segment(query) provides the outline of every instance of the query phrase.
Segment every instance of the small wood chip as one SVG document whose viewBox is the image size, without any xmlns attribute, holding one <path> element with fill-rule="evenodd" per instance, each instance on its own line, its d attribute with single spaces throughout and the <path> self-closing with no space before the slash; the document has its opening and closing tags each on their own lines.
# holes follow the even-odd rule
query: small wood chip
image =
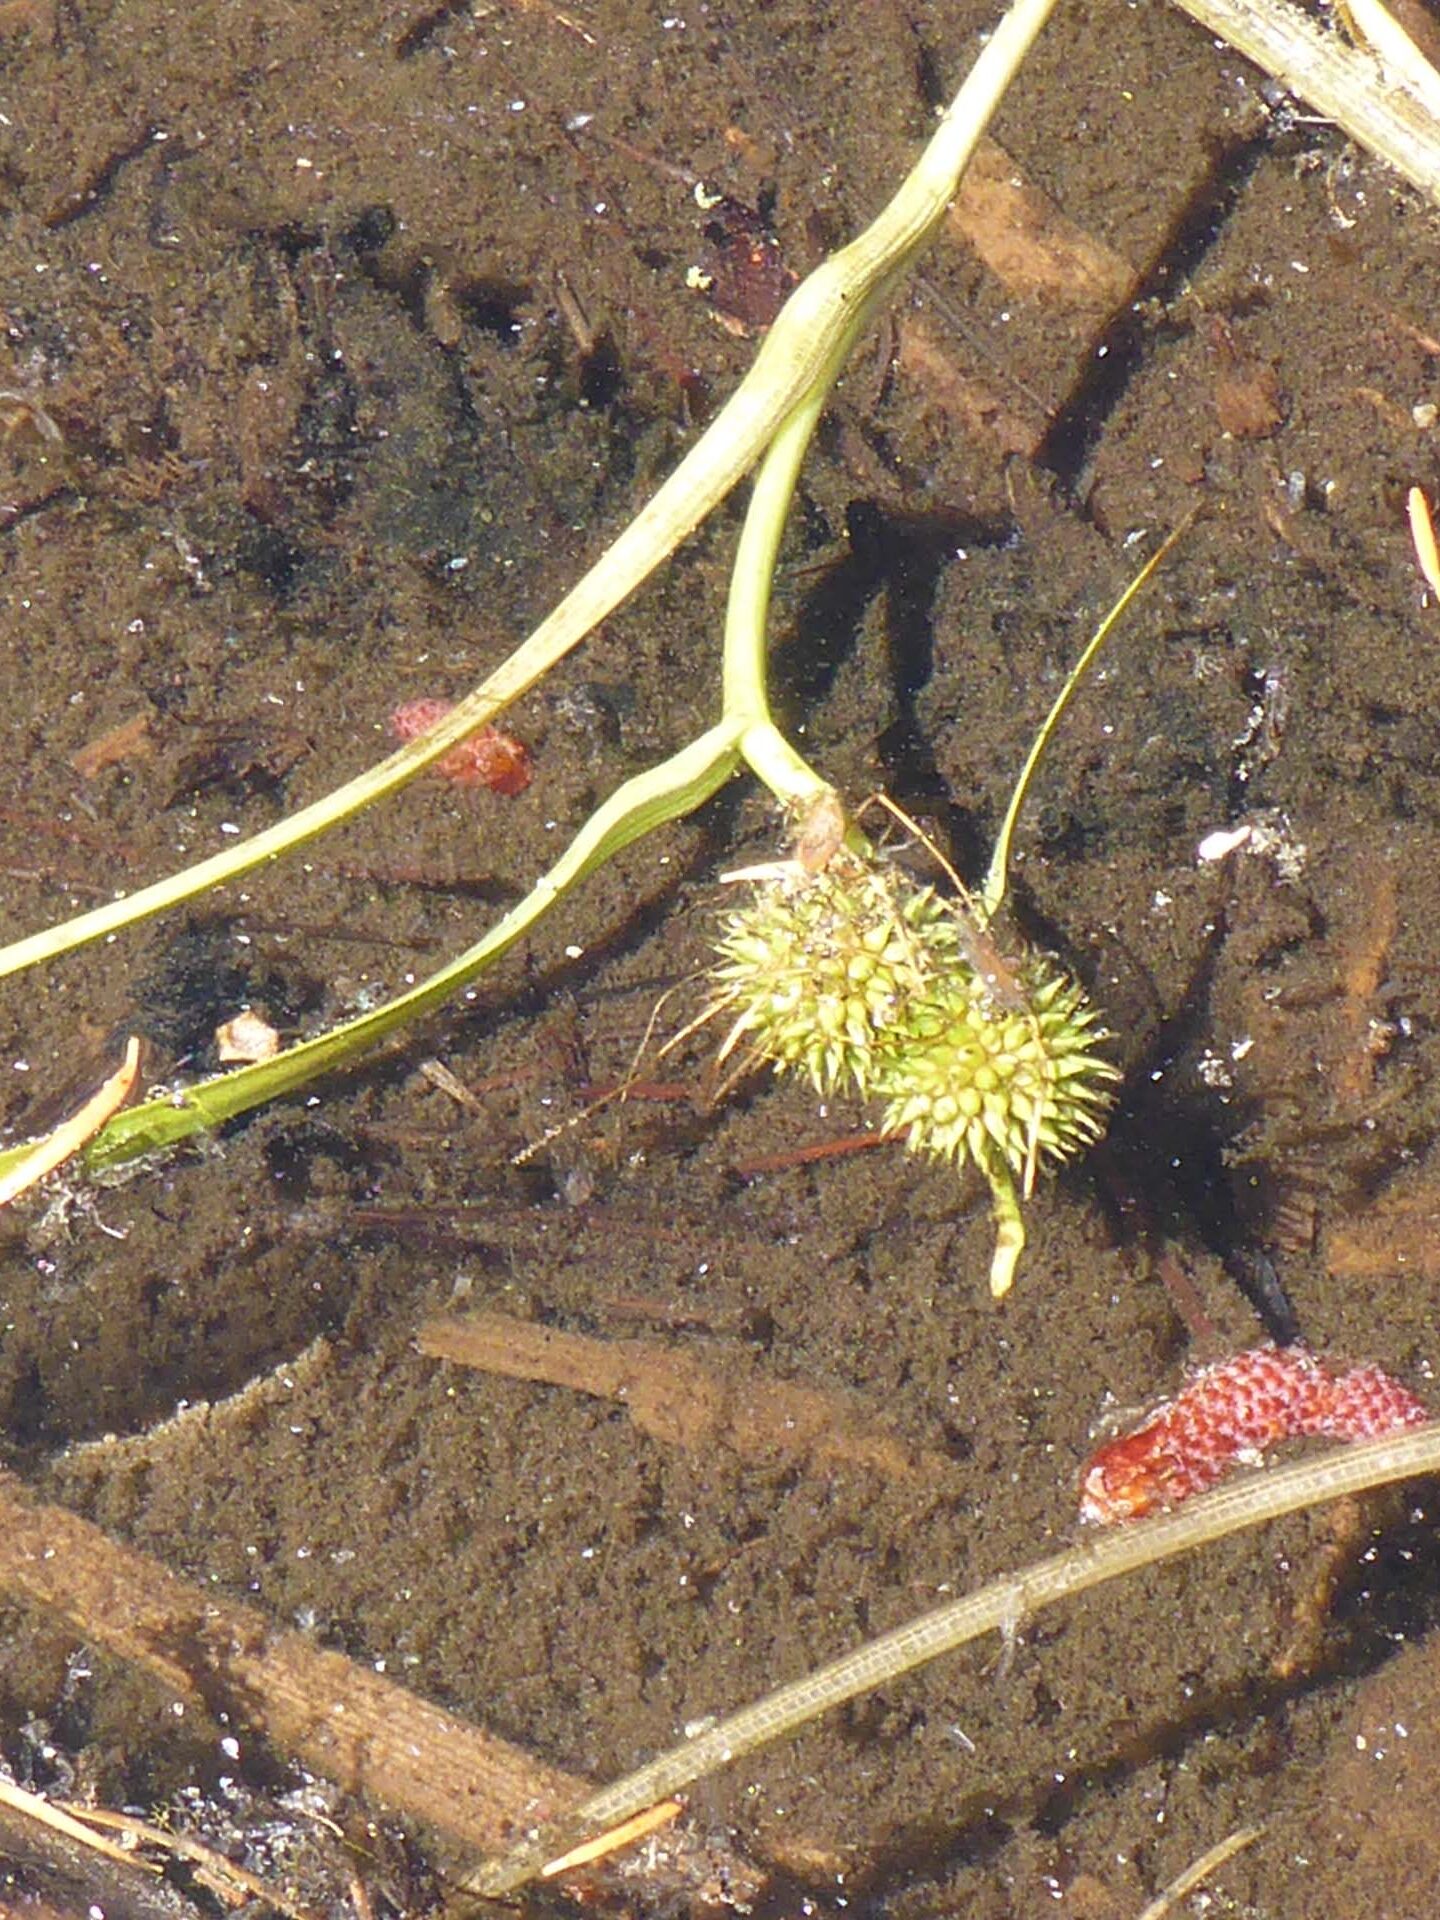
<svg viewBox="0 0 1440 1920">
<path fill-rule="evenodd" d="M 152 716 L 148 713 L 140 713 L 108 730 L 83 746 L 70 757 L 70 766 L 85 780 L 93 780 L 103 771 L 114 765 L 151 757 L 154 747 L 151 731 Z"/>
</svg>

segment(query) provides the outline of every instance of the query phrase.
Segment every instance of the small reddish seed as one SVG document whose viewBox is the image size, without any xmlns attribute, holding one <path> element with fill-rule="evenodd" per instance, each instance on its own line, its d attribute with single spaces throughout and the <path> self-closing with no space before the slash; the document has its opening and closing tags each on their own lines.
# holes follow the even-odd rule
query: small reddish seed
<svg viewBox="0 0 1440 1920">
<path fill-rule="evenodd" d="M 1365 1365 L 1336 1376 L 1304 1348 L 1259 1347 L 1200 1370 L 1174 1399 L 1159 1404 L 1136 1430 L 1106 1442 L 1094 1453 L 1081 1478 L 1081 1516 L 1100 1525 L 1172 1507 L 1190 1495 L 1216 1484 L 1235 1463 L 1256 1464 L 1264 1448 L 1290 1436 L 1321 1435 L 1344 1440 L 1365 1439 L 1425 1423 L 1430 1413 L 1415 1395 L 1377 1366 Z"/>
<path fill-rule="evenodd" d="M 465 786 L 482 785 L 509 797 L 521 794 L 533 779 L 533 761 L 529 749 L 519 740 L 491 726 L 485 726 L 441 757 L 433 771 L 455 784 Z M 390 729 L 400 741 L 408 741 L 429 729 L 453 710 L 454 702 L 437 698 L 421 698 L 401 704 L 390 716 Z"/>
</svg>

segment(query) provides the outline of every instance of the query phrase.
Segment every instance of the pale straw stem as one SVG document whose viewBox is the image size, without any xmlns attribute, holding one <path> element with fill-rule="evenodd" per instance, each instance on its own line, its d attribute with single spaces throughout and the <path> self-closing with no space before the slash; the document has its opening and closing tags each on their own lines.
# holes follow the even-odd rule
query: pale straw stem
<svg viewBox="0 0 1440 1920">
<path fill-rule="evenodd" d="M 1322 30 L 1288 0 L 1176 0 L 1180 7 L 1211 33 L 1228 43 L 1377 157 L 1385 161 L 1434 202 L 1440 205 L 1440 125 L 1421 99 L 1394 81 L 1374 53 L 1350 46 L 1335 32 Z"/>
<path fill-rule="evenodd" d="M 981 1636 L 1024 1620 L 1043 1607 L 1129 1573 L 1286 1514 L 1395 1481 L 1440 1470 L 1440 1424 L 1431 1424 L 1236 1480 L 1157 1518 L 1095 1534 L 1080 1544 L 929 1612 L 776 1690 L 599 1792 L 499 1861 L 486 1864 L 464 1883 L 468 1891 L 492 1897 L 515 1892 L 555 1856 L 763 1746 L 793 1733 L 821 1714 Z"/>
</svg>

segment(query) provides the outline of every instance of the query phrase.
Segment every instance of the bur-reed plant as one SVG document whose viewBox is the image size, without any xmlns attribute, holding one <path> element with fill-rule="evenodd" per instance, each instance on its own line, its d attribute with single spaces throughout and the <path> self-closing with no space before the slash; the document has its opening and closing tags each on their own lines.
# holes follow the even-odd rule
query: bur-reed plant
<svg viewBox="0 0 1440 1920">
<path fill-rule="evenodd" d="M 1057 0 L 1017 0 L 982 49 L 967 79 L 892 201 L 856 239 L 827 259 L 794 290 L 734 395 L 668 480 L 565 599 L 492 675 L 440 722 L 349 785 L 262 833 L 166 880 L 0 949 L 0 977 L 39 964 L 208 892 L 305 843 L 408 782 L 529 688 L 642 582 L 760 460 L 734 564 L 726 621 L 719 716 L 714 725 L 659 765 L 629 780 L 594 811 L 553 866 L 483 938 L 432 976 L 381 1006 L 252 1066 L 170 1090 L 121 1113 L 97 1135 L 84 1156 L 91 1170 L 105 1169 L 177 1143 L 334 1072 L 464 988 L 543 921 L 595 869 L 662 824 L 695 810 L 746 763 L 785 806 L 802 806 L 829 789 L 779 732 L 768 707 L 765 631 L 776 556 L 801 463 L 824 405 L 856 342 L 940 222 L 979 138 Z M 3 1170 L 24 1148 L 0 1155 Z"/>
<path fill-rule="evenodd" d="M 714 726 L 604 801 L 524 899 L 478 942 L 419 985 L 378 1008 L 239 1071 L 168 1090 L 108 1122 L 85 1153 L 96 1171 L 167 1147 L 332 1073 L 464 988 L 530 932 L 597 867 L 655 828 L 700 806 L 744 763 L 787 805 L 803 811 L 827 790 L 771 721 L 766 697 L 765 624 L 778 544 L 803 455 L 828 395 L 858 339 L 935 230 L 997 105 L 1057 1 L 1014 0 L 909 175 L 876 221 L 797 286 L 734 395 L 672 475 L 564 600 L 491 676 L 434 726 L 348 785 L 260 834 L 166 879 L 0 949 L 0 977 L 37 965 L 219 887 L 298 847 L 401 787 L 525 692 L 660 565 L 757 462 L 762 460 L 732 575 L 719 716 Z M 988 1009 L 964 983 L 957 1003 L 927 1002 L 928 1070 L 909 1076 L 880 1061 L 872 1085 L 915 1146 L 975 1161 L 992 1186 L 1000 1234 L 991 1283 L 1002 1292 L 1023 1244 L 1015 1182 L 1027 1187 L 1042 1159 L 1077 1150 L 1099 1125 L 1105 1074 L 1091 1048 L 1095 1027 L 1071 983 L 1026 956 L 1009 969 L 1019 995 L 990 988 Z M 1440 139 L 1431 110 L 1405 80 L 1416 71 L 1407 53 L 1400 85 L 1376 55 L 1319 32 L 1289 0 L 1181 0 L 1182 5 L 1397 168 L 1433 199 L 1440 199 Z M 992 888 L 982 895 L 981 936 L 1000 902 Z M 27 1147 L 0 1153 L 1 1176 Z"/>
</svg>

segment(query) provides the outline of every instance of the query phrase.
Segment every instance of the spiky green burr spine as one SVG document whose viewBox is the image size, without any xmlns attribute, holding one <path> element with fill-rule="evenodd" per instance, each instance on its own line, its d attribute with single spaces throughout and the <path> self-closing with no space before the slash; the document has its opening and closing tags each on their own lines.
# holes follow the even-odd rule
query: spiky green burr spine
<svg viewBox="0 0 1440 1920">
<path fill-rule="evenodd" d="M 911 1147 L 939 1157 L 980 1162 L 993 1150 L 1019 1173 L 1043 1157 L 1063 1161 L 1092 1142 L 1102 1130 L 1108 1084 L 1117 1071 L 1095 1053 L 1095 1014 L 1076 983 L 1031 956 L 1025 966 L 1026 1011 L 1000 1011 L 974 991 L 974 976 L 957 975 L 907 1014 L 904 1036 L 886 1054 L 873 1089 L 889 1102 L 884 1121 L 887 1130 L 909 1129 Z"/>
<path fill-rule="evenodd" d="M 927 995 L 937 974 L 954 962 L 955 941 L 947 910 L 931 889 L 908 886 L 895 871 L 842 851 L 818 874 L 787 866 L 759 889 L 750 903 L 727 917 L 717 943 L 719 1003 L 737 1014 L 722 1051 L 727 1055 L 744 1038 L 777 1067 L 802 1071 L 822 1097 L 846 1086 L 868 1094 L 882 1052 L 901 1021 L 904 1008 Z"/>
<path fill-rule="evenodd" d="M 1038 1166 L 1063 1163 L 1101 1135 L 1117 1070 L 1094 1050 L 1103 1035 L 1079 985 L 1032 953 L 1018 971 L 1026 1008 L 1001 1010 L 967 969 L 955 972 L 938 993 L 910 1011 L 905 1032 L 887 1052 L 873 1089 L 888 1101 L 883 1123 L 887 1131 L 905 1131 L 910 1150 L 953 1161 L 959 1167 L 972 1160 L 990 1185 L 997 1224 L 997 1244 L 989 1278 L 993 1295 L 1000 1298 L 1009 1290 L 1025 1240 L 1017 1177 L 1027 1198 Z"/>
<path fill-rule="evenodd" d="M 1039 1166 L 1064 1162 L 1100 1136 L 1117 1070 L 1095 1051 L 1103 1033 L 1078 983 L 1033 952 L 1008 965 L 1003 991 L 969 962 L 976 946 L 950 905 L 884 863 L 843 851 L 819 874 L 782 864 L 749 905 L 728 917 L 719 942 L 719 1005 L 735 1013 L 725 1053 L 747 1038 L 758 1054 L 780 1067 L 802 1071 L 822 1095 L 847 1086 L 885 1100 L 884 1127 L 905 1134 L 910 1150 L 977 1167 L 990 1186 L 998 1226 L 990 1284 L 997 1298 L 1008 1291 L 1025 1240 L 1019 1187 L 1027 1197 Z"/>
</svg>

